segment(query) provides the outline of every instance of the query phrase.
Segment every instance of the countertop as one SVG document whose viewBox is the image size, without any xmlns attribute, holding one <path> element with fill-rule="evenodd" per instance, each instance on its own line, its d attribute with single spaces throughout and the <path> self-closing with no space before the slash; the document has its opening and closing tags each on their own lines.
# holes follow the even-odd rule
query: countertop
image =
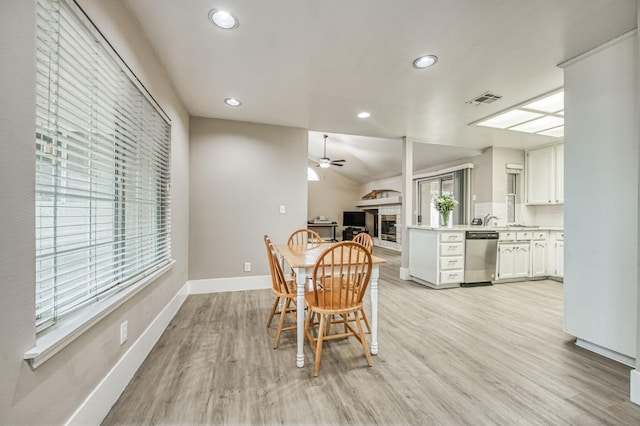
<svg viewBox="0 0 640 426">
<path fill-rule="evenodd" d="M 564 231 L 564 227 L 540 226 L 487 226 L 455 225 L 448 227 L 434 227 L 415 225 L 409 225 L 408 229 L 416 229 L 420 230 L 448 232 L 455 231 L 533 231 Z"/>
</svg>

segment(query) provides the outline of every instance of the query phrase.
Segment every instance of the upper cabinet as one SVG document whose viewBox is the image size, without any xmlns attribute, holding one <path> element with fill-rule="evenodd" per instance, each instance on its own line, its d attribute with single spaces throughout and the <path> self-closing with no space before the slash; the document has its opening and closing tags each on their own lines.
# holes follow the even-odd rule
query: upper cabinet
<svg viewBox="0 0 640 426">
<path fill-rule="evenodd" d="M 559 143 L 529 150 L 526 155 L 526 204 L 533 205 L 538 205 L 561 204 L 564 202 L 564 143 Z"/>
</svg>

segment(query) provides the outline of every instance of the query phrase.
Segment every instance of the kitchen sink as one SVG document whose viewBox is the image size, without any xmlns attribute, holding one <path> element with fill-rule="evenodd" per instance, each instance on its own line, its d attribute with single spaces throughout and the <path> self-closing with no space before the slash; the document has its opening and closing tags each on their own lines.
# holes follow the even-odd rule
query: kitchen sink
<svg viewBox="0 0 640 426">
<path fill-rule="evenodd" d="M 534 229 L 538 228 L 541 226 L 534 225 L 530 225 L 514 224 L 510 224 L 506 226 L 509 228 L 517 228 Z"/>
</svg>

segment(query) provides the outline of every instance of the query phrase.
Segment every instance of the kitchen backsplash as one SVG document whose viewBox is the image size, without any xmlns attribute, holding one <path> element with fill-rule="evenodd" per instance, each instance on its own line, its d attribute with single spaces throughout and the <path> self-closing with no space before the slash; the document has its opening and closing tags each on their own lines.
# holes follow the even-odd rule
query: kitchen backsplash
<svg viewBox="0 0 640 426">
<path fill-rule="evenodd" d="M 516 219 L 515 223 L 527 225 L 562 227 L 564 226 L 564 214 L 563 205 L 541 206 L 531 206 L 516 204 Z M 503 226 L 508 224 L 506 219 L 507 215 L 507 207 L 506 203 L 475 203 L 475 213 L 473 217 L 482 219 L 487 215 L 492 215 L 497 217 L 496 221 L 498 226 Z"/>
</svg>

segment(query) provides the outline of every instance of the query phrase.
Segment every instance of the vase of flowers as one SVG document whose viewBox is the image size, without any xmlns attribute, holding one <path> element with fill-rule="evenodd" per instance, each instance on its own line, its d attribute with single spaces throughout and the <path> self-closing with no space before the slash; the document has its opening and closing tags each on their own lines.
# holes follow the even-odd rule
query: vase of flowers
<svg viewBox="0 0 640 426">
<path fill-rule="evenodd" d="M 458 201 L 451 196 L 447 195 L 442 195 L 435 198 L 433 202 L 435 207 L 439 212 L 441 216 L 441 223 L 444 227 L 449 225 L 450 214 L 453 209 L 458 205 Z"/>
</svg>

